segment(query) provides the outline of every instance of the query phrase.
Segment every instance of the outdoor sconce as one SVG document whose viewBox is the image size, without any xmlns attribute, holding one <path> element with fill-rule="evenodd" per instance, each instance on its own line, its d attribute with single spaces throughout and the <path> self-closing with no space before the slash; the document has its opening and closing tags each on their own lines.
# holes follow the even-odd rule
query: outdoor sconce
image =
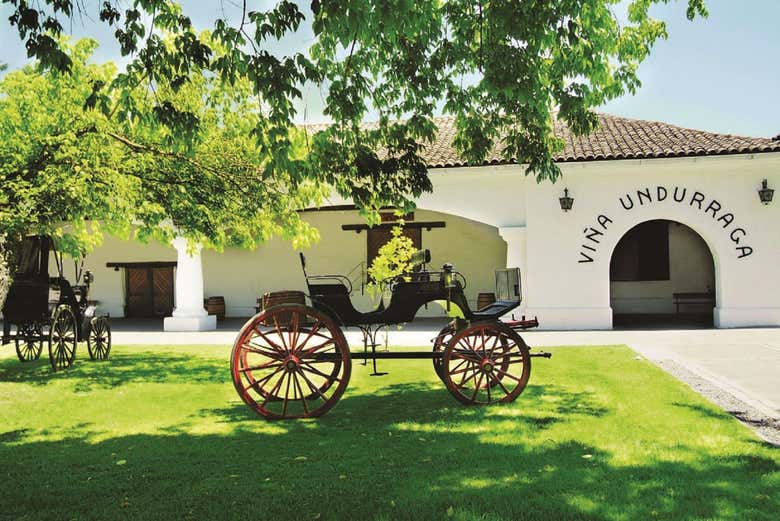
<svg viewBox="0 0 780 521">
<path fill-rule="evenodd" d="M 772 202 L 773 199 L 774 189 L 768 188 L 767 181 L 765 178 L 762 182 L 762 188 L 758 192 L 761 201 L 765 206 Z"/>
<path fill-rule="evenodd" d="M 568 195 L 568 188 L 564 188 L 564 196 L 559 198 L 560 208 L 565 212 L 566 212 L 572 209 L 574 199 Z"/>
</svg>

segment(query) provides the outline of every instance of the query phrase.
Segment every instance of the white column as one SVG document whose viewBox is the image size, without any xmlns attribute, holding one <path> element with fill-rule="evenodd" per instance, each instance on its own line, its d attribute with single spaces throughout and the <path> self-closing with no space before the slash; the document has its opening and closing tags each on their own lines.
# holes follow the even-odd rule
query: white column
<svg viewBox="0 0 780 521">
<path fill-rule="evenodd" d="M 164 331 L 203 331 L 216 329 L 216 316 L 208 314 L 203 306 L 203 275 L 201 257 L 202 245 L 197 245 L 190 252 L 187 240 L 180 237 L 173 240 L 172 244 L 178 252 L 175 283 L 175 307 L 171 317 L 164 318 Z"/>
<path fill-rule="evenodd" d="M 500 236 L 504 239 L 507 244 L 507 252 L 506 267 L 511 268 L 518 267 L 524 275 L 526 264 L 526 226 L 519 226 L 517 227 L 499 227 L 498 231 Z"/>
<path fill-rule="evenodd" d="M 499 227 L 498 230 L 500 236 L 507 242 L 506 268 L 519 268 L 521 273 L 522 302 L 519 311 L 522 313 L 527 306 L 527 279 L 528 275 L 527 270 L 526 239 L 526 226 L 518 226 L 514 227 Z"/>
</svg>

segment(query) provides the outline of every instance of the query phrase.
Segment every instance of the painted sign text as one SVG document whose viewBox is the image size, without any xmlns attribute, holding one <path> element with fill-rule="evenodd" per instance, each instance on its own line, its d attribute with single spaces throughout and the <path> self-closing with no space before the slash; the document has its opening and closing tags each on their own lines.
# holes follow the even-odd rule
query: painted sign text
<svg viewBox="0 0 780 521">
<path fill-rule="evenodd" d="M 628 213 L 636 207 L 667 201 L 676 204 L 685 205 L 702 212 L 711 217 L 715 223 L 721 227 L 734 245 L 738 260 L 749 256 L 755 251 L 747 243 L 748 232 L 742 227 L 735 223 L 735 215 L 723 207 L 719 201 L 713 198 L 708 198 L 704 193 L 677 186 L 670 188 L 663 186 L 652 188 L 645 187 L 619 197 L 620 208 Z M 609 227 L 614 221 L 607 214 L 599 214 L 593 225 L 586 227 L 583 231 L 583 240 L 579 254 L 579 263 L 588 263 L 593 262 L 605 235 L 608 231 Z"/>
</svg>

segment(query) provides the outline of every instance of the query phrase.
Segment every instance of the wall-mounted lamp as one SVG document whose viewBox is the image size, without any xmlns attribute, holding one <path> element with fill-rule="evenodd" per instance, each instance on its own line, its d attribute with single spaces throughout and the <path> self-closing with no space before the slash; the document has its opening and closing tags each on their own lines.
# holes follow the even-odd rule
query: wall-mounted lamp
<svg viewBox="0 0 780 521">
<path fill-rule="evenodd" d="M 774 189 L 768 188 L 767 180 L 765 178 L 762 182 L 762 188 L 758 192 L 761 201 L 765 206 L 772 202 L 773 199 Z"/>
<path fill-rule="evenodd" d="M 564 188 L 564 196 L 559 198 L 560 208 L 565 212 L 571 210 L 573 203 L 573 198 L 569 196 L 568 188 Z"/>
</svg>

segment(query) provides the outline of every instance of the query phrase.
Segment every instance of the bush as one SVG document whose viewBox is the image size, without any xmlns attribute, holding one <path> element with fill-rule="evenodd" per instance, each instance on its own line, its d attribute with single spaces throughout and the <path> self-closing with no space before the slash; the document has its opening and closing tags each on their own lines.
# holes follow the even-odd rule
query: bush
<svg viewBox="0 0 780 521">
<path fill-rule="evenodd" d="M 392 228 L 392 238 L 380 248 L 368 271 L 371 281 L 367 287 L 369 294 L 374 297 L 382 294 L 386 283 L 409 271 L 409 262 L 412 256 L 416 252 L 413 242 L 410 238 L 403 235 L 403 221 L 399 221 L 399 225 Z"/>
</svg>

